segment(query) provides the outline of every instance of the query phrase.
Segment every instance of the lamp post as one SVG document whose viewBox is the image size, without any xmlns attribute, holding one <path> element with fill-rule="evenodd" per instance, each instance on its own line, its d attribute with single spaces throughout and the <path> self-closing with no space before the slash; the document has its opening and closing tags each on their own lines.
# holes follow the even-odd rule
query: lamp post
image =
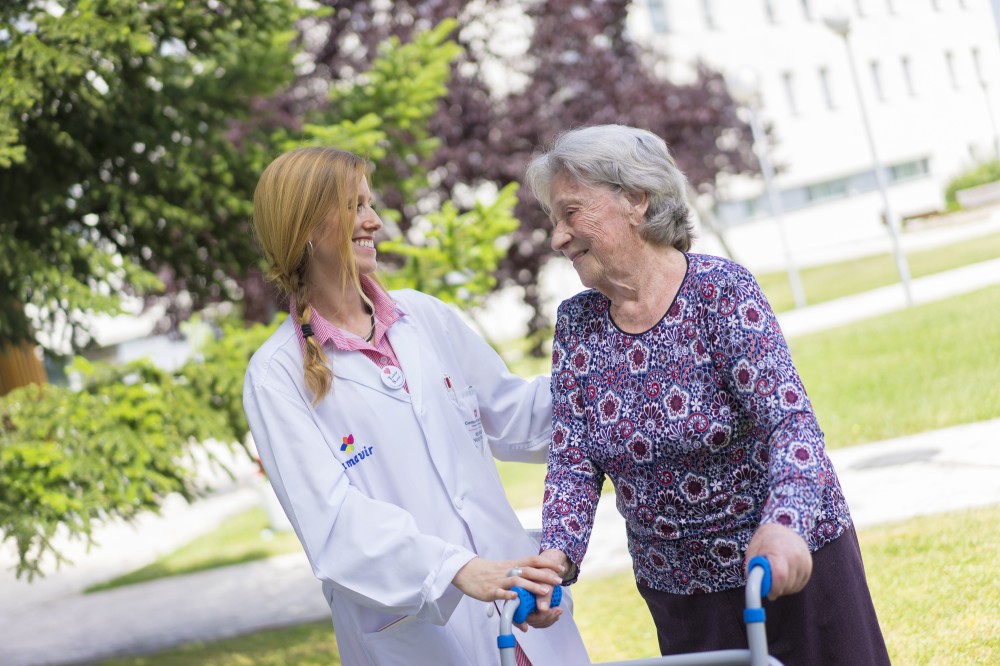
<svg viewBox="0 0 1000 666">
<path fill-rule="evenodd" d="M 853 82 L 860 109 L 867 140 L 874 166 L 877 183 L 881 196 L 886 218 L 886 223 L 889 233 L 905 299 L 907 305 L 913 304 L 910 286 L 910 273 L 906 258 L 902 251 L 896 227 L 897 219 L 889 199 L 887 180 L 876 147 L 849 37 L 850 33 L 850 19 L 845 13 L 841 12 L 822 19 L 828 28 L 843 39 Z"/>
<path fill-rule="evenodd" d="M 747 110 L 751 127 L 754 150 L 759 162 L 772 216 L 777 228 L 793 297 L 796 308 L 803 308 L 807 302 L 800 275 L 793 258 L 782 215 L 783 209 L 779 196 L 774 184 L 774 171 L 759 115 L 760 97 L 758 76 L 752 70 L 744 70 L 734 76 L 727 78 L 729 89 L 735 100 Z"/>
<path fill-rule="evenodd" d="M 981 71 L 978 60 L 976 61 L 977 77 L 984 96 L 988 118 L 990 122 L 993 136 L 993 142 L 994 158 L 1000 161 L 1000 136 L 993 110 L 990 88 L 991 81 L 986 77 L 985 72 Z"/>
</svg>

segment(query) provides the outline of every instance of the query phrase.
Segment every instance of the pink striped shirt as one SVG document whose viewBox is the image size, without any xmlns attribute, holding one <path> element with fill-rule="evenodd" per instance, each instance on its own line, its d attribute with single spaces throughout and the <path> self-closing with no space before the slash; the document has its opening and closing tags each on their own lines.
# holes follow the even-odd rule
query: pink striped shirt
<svg viewBox="0 0 1000 666">
<path fill-rule="evenodd" d="M 396 304 L 388 293 L 373 279 L 367 276 L 361 276 L 360 281 L 364 292 L 373 303 L 375 318 L 375 333 L 370 343 L 357 336 L 334 325 L 325 319 L 313 308 L 310 320 L 310 324 L 317 342 L 321 345 L 330 344 L 341 351 L 358 351 L 378 366 L 380 370 L 390 366 L 400 367 L 396 355 L 386 334 L 389 328 L 405 313 Z M 301 348 L 305 350 L 305 339 L 299 324 L 294 299 L 290 299 L 289 308 L 290 315 L 295 323 L 296 332 Z M 408 391 L 408 386 L 404 384 L 404 390 Z"/>
</svg>

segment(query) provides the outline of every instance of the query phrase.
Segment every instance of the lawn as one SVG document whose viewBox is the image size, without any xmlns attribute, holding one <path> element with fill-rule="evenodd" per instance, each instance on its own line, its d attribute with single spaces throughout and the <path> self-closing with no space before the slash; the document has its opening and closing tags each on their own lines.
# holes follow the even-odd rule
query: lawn
<svg viewBox="0 0 1000 666">
<path fill-rule="evenodd" d="M 888 253 L 802 269 L 800 275 L 808 303 L 815 304 L 898 283 L 900 279 L 893 254 Z M 912 277 L 916 278 L 1000 257 L 1000 233 L 950 244 L 935 249 L 909 252 L 906 256 Z M 793 309 L 794 302 L 786 271 L 756 274 L 756 277 L 774 310 L 780 312 Z"/>
<path fill-rule="evenodd" d="M 863 530 L 859 535 L 873 597 L 893 663 L 915 666 L 930 664 L 942 666 L 1000 663 L 1000 585 L 996 572 L 996 553 L 1000 552 L 1000 507 L 989 507 L 971 511 L 912 519 L 905 522 Z M 152 656 L 106 661 L 105 666 L 312 666 L 338 664 L 333 631 L 328 622 L 262 632 L 217 643 L 191 645 Z M 628 571 L 611 576 L 584 580 L 572 588 L 576 602 L 576 619 L 594 662 L 654 656 L 656 647 L 654 630 Z"/>
<path fill-rule="evenodd" d="M 228 519 L 216 529 L 200 537 L 149 565 L 106 582 L 91 586 L 84 591 L 89 593 L 142 582 L 168 576 L 194 572 L 256 560 L 298 550 L 300 546 L 293 532 L 274 532 L 269 529 L 267 516 L 263 509 L 256 508 Z"/>
</svg>

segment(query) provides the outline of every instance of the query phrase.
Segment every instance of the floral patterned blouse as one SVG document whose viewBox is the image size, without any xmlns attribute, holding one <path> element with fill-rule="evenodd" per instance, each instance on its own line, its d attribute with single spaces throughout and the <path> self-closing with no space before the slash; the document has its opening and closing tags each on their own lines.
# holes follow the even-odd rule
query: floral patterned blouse
<svg viewBox="0 0 1000 666">
<path fill-rule="evenodd" d="M 841 536 L 852 522 L 836 473 L 824 449 L 823 436 L 776 319 L 757 282 L 746 269 L 726 259 L 689 253 L 686 277 L 665 315 L 649 332 L 627 335 L 611 321 L 609 299 L 590 289 L 560 304 L 555 332 L 552 378 L 554 413 L 543 509 L 543 548 L 559 548 L 578 566 L 584 558 L 605 474 L 615 484 L 617 509 L 624 517 L 637 582 L 652 589 L 683 594 L 719 591 L 745 585 L 742 557 L 758 524 L 779 522 L 799 532 L 813 551 Z"/>
</svg>

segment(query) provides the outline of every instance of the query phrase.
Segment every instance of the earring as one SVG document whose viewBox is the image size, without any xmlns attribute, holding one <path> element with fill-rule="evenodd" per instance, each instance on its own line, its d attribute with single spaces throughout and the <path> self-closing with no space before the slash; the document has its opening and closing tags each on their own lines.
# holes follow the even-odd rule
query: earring
<svg viewBox="0 0 1000 666">
<path fill-rule="evenodd" d="M 312 240 L 308 240 L 310 241 L 307 241 L 308 247 L 308 252 L 310 259 L 314 254 L 314 246 Z"/>
</svg>

